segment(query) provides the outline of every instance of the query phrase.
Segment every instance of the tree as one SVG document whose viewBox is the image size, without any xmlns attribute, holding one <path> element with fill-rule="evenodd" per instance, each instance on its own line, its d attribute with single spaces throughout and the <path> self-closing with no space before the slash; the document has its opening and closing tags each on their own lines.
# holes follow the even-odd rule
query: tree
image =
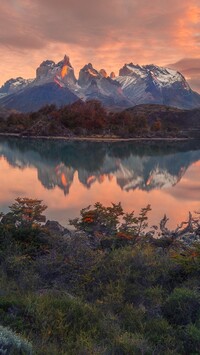
<svg viewBox="0 0 200 355">
<path fill-rule="evenodd" d="M 161 130 L 162 126 L 161 121 L 158 119 L 156 119 L 152 125 L 151 128 L 152 131 L 156 132 Z"/>
<path fill-rule="evenodd" d="M 123 239 L 128 240 L 135 240 L 135 238 L 145 236 L 145 231 L 148 225 L 148 213 L 151 209 L 150 204 L 140 210 L 139 216 L 135 216 L 134 211 L 130 213 L 125 213 L 122 208 L 121 203 L 115 204 L 113 202 L 111 207 L 104 207 L 101 203 L 97 202 L 92 210 L 90 205 L 80 211 L 81 217 L 73 219 L 69 221 L 71 225 L 75 226 L 78 230 L 82 230 L 91 234 L 96 235 L 100 235 L 106 237 L 111 237 Z"/>
<path fill-rule="evenodd" d="M 23 226 L 31 227 L 35 225 L 40 225 L 41 222 L 45 222 L 46 218 L 42 213 L 46 210 L 47 206 L 42 204 L 42 200 L 35 199 L 23 198 L 18 197 L 14 200 L 17 201 L 10 206 L 9 207 L 11 211 L 13 218 L 18 225 Z"/>
<path fill-rule="evenodd" d="M 120 203 L 116 204 L 112 203 L 112 207 L 107 207 L 103 206 L 100 202 L 96 202 L 93 209 L 91 209 L 91 205 L 81 210 L 80 215 L 81 213 L 81 218 L 76 218 L 69 221 L 70 224 L 74 226 L 79 230 L 83 230 L 92 234 L 99 233 L 103 235 L 109 235 L 111 236 L 116 234 L 119 223 L 119 217 L 124 214 L 122 207 Z"/>
</svg>

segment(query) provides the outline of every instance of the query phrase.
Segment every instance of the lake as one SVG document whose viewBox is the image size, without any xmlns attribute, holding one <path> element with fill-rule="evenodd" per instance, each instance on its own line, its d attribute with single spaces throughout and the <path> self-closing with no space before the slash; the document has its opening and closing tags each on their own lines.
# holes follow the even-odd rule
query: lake
<svg viewBox="0 0 200 355">
<path fill-rule="evenodd" d="M 152 142 L 116 142 L 112 143 L 51 140 L 11 138 L 0 137 L 0 211 L 6 212 L 16 197 L 26 197 L 42 199 L 48 206 L 46 213 L 47 218 L 57 220 L 62 224 L 67 225 L 68 219 L 78 216 L 81 208 L 91 205 L 98 201 L 106 205 L 121 202 L 124 210 L 129 211 L 135 210 L 136 215 L 142 207 L 151 204 L 152 210 L 149 215 L 150 224 L 158 223 L 165 213 L 170 219 L 169 225 L 173 227 L 187 218 L 188 211 L 200 211 L 200 142 L 192 141 L 170 142 L 166 141 Z"/>
</svg>

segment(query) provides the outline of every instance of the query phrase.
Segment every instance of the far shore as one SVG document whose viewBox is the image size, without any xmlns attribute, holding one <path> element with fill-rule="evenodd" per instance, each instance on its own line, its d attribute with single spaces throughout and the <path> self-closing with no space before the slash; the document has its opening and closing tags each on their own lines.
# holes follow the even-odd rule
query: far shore
<svg viewBox="0 0 200 355">
<path fill-rule="evenodd" d="M 0 133 L 0 136 L 4 137 L 13 137 L 29 139 L 36 139 L 55 140 L 76 141 L 83 141 L 104 142 L 119 142 L 140 141 L 182 141 L 191 140 L 195 138 L 187 137 L 141 137 L 123 138 L 116 136 L 87 136 L 89 137 L 73 136 L 69 137 L 63 136 L 40 136 L 28 135 L 24 135 L 17 133 L 10 133 L 2 132 L 4 133 Z"/>
</svg>

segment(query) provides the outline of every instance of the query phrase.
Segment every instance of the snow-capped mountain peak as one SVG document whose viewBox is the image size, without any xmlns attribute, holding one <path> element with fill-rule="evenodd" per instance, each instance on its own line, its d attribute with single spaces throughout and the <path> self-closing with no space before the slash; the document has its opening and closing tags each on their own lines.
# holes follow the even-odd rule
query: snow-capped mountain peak
<svg viewBox="0 0 200 355">
<path fill-rule="evenodd" d="M 69 58 L 66 54 L 63 59 L 57 63 L 51 60 L 44 60 L 36 70 L 36 78 L 33 80 L 27 80 L 20 77 L 8 80 L 0 89 L 0 103 L 6 108 L 15 108 L 15 102 L 11 106 L 11 102 L 19 101 L 19 97 L 4 100 L 5 95 L 18 94 L 22 91 L 20 100 L 23 101 L 23 92 L 29 89 L 54 83 L 60 88 L 68 90 L 78 98 L 83 100 L 94 99 L 101 101 L 103 105 L 111 107 L 113 106 L 125 108 L 141 104 L 162 104 L 186 109 L 200 107 L 200 95 L 192 91 L 183 75 L 179 72 L 169 68 L 160 67 L 152 64 L 148 65 L 141 65 L 130 63 L 123 66 L 119 71 L 119 75 L 117 77 L 113 71 L 109 77 L 105 69 L 96 70 L 91 63 L 84 66 L 80 71 L 77 81 Z M 52 89 L 53 85 L 48 85 L 47 87 Z M 23 103 L 23 110 L 26 105 Z M 48 102 L 48 94 L 46 99 Z"/>
<path fill-rule="evenodd" d="M 120 69 L 119 73 L 119 77 L 130 77 L 136 80 L 139 79 L 147 79 L 149 76 L 158 86 L 162 87 L 169 86 L 176 82 L 183 82 L 183 86 L 185 90 L 190 90 L 190 88 L 185 79 L 181 73 L 169 68 L 160 67 L 152 64 L 151 65 L 147 65 L 141 66 L 130 63 L 131 64 L 126 64 Z"/>
<path fill-rule="evenodd" d="M 21 77 L 18 77 L 14 79 L 13 78 L 6 81 L 2 87 L 0 89 L 0 94 L 12 94 L 27 87 L 33 80 L 34 79 L 25 79 Z"/>
<path fill-rule="evenodd" d="M 119 82 L 126 97 L 130 100 L 134 101 L 134 104 L 143 104 L 148 103 L 163 104 L 183 108 L 191 108 L 196 106 L 200 106 L 199 95 L 193 93 L 184 76 L 179 72 L 169 68 L 160 67 L 156 65 L 145 65 L 141 66 L 130 63 L 124 65 L 119 72 L 119 76 L 114 79 Z"/>
</svg>

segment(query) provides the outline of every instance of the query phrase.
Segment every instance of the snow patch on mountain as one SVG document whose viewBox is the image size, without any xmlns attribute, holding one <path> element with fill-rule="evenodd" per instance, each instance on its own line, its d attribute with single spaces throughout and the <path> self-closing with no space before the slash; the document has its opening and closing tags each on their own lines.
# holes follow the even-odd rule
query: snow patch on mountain
<svg viewBox="0 0 200 355">
<path fill-rule="evenodd" d="M 165 87 L 169 87 L 175 83 L 179 82 L 183 84 L 183 89 L 187 90 L 191 90 L 185 79 L 182 74 L 174 70 L 169 68 L 159 67 L 155 65 L 148 65 L 142 66 L 131 64 L 125 64 L 123 68 L 121 68 L 119 72 L 119 76 L 114 78 L 122 84 L 123 88 L 127 87 L 127 86 L 136 84 L 138 80 L 143 80 L 151 78 L 155 85 L 161 88 Z"/>
</svg>

